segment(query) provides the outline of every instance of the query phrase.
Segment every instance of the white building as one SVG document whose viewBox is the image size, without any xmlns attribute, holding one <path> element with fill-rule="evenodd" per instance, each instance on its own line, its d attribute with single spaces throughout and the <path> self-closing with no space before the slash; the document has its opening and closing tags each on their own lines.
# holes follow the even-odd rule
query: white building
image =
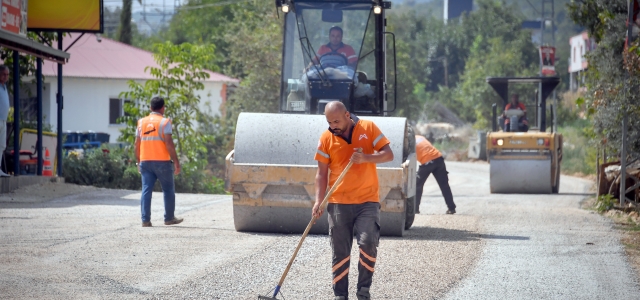
<svg viewBox="0 0 640 300">
<path fill-rule="evenodd" d="M 123 115 L 123 100 L 119 97 L 120 93 L 129 90 L 128 81 L 133 80 L 142 83 L 154 78 L 144 68 L 149 67 L 158 67 L 150 52 L 102 37 L 99 41 L 94 34 L 84 34 L 67 52 L 71 54 L 68 63 L 63 66 L 63 131 L 90 131 L 110 133 L 110 142 L 116 142 L 124 125 L 117 124 L 116 119 Z M 219 114 L 220 107 L 226 100 L 226 84 L 238 82 L 231 78 L 215 72 L 209 72 L 210 78 L 204 81 L 205 89 L 198 92 L 201 98 L 201 110 L 213 115 Z M 43 65 L 43 118 L 45 129 L 49 124 L 55 130 L 57 122 L 57 64 L 46 61 Z M 36 86 L 33 78 L 24 78 L 25 84 L 21 93 L 22 110 L 26 119 L 36 121 Z M 64 44 L 65 50 L 79 35 L 75 34 L 71 37 L 65 37 Z"/>
<path fill-rule="evenodd" d="M 570 38 L 571 53 L 568 70 L 570 77 L 570 91 L 576 91 L 584 84 L 584 77 L 582 73 L 588 68 L 588 62 L 585 56 L 585 54 L 594 49 L 596 46 L 595 40 L 589 37 L 586 31 L 578 35 L 574 36 Z"/>
</svg>

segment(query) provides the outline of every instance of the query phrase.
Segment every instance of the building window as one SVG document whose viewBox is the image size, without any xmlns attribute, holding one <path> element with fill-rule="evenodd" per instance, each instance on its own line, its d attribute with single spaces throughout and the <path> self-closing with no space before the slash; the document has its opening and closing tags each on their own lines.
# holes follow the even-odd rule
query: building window
<svg viewBox="0 0 640 300">
<path fill-rule="evenodd" d="M 122 124 L 118 122 L 118 118 L 128 115 L 124 113 L 124 103 L 128 103 L 131 101 L 129 100 L 125 100 L 117 98 L 113 98 L 109 99 L 109 124 L 111 125 Z"/>
<path fill-rule="evenodd" d="M 28 123 L 37 123 L 37 97 L 28 97 L 26 98 L 20 98 L 20 112 L 22 120 Z M 12 98 L 11 101 L 12 103 Z"/>
<path fill-rule="evenodd" d="M 576 49 L 574 46 L 573 51 L 573 52 L 572 59 L 573 57 L 573 62 L 576 62 Z"/>
</svg>

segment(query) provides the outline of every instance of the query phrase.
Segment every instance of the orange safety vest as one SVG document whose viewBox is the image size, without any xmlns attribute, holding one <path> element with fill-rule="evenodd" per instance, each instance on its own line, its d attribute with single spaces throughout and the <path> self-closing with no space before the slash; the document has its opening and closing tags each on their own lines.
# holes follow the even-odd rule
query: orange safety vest
<svg viewBox="0 0 640 300">
<path fill-rule="evenodd" d="M 161 114 L 153 113 L 148 116 L 139 120 L 138 123 L 138 128 L 141 142 L 140 147 L 140 161 L 171 161 L 170 155 L 166 147 L 164 140 L 164 131 L 166 126 L 171 126 L 171 122 L 169 118 L 164 118 Z"/>
<path fill-rule="evenodd" d="M 354 148 L 362 148 L 364 154 L 371 154 L 382 149 L 386 145 L 390 143 L 389 141 L 375 124 L 369 120 L 358 120 L 357 116 L 351 115 L 356 123 L 352 130 L 351 137 L 351 143 L 349 143 L 342 138 L 334 135 L 328 130 L 324 131 L 320 138 L 316 154 L 314 159 L 320 162 L 328 164 L 330 172 L 329 179 L 329 186 L 333 186 L 340 174 L 348 164 L 352 155 L 355 151 Z M 376 164 L 372 163 L 363 163 L 359 164 L 353 164 L 351 168 L 345 176 L 343 180 L 338 186 L 328 202 L 340 204 L 361 204 L 367 202 L 379 202 L 379 185 Z"/>
<path fill-rule="evenodd" d="M 421 165 L 431 161 L 437 158 L 442 157 L 442 155 L 427 139 L 420 135 L 416 135 L 416 152 L 418 161 Z"/>
<path fill-rule="evenodd" d="M 505 107 L 505 111 L 511 109 L 518 109 L 524 111 L 526 114 L 526 106 L 522 103 L 518 102 L 518 103 L 514 108 L 513 105 L 510 103 L 508 103 Z M 505 124 L 510 124 L 510 120 L 509 118 L 505 118 Z M 524 120 L 526 124 L 526 119 L 524 119 Z M 524 117 L 519 117 L 521 118 L 525 117 L 523 116 Z"/>
</svg>

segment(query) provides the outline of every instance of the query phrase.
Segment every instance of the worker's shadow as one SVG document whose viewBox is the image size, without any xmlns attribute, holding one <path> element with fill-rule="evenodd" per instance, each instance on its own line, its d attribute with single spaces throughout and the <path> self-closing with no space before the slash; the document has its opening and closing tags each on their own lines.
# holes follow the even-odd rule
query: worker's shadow
<svg viewBox="0 0 640 300">
<path fill-rule="evenodd" d="M 531 239 L 527 236 L 494 235 L 471 231 L 444 228 L 415 226 L 405 232 L 403 238 L 393 238 L 393 239 L 416 240 L 452 241 L 467 241 L 490 240 L 494 239 L 501 240 L 505 240 L 526 241 Z"/>
</svg>

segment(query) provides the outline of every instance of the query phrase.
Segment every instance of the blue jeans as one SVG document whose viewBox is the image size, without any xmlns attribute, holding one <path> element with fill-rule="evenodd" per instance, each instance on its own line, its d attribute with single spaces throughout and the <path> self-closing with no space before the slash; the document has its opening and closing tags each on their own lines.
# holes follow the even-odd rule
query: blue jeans
<svg viewBox="0 0 640 300">
<path fill-rule="evenodd" d="M 142 189 L 141 204 L 142 222 L 149 222 L 151 218 L 151 205 L 152 193 L 156 180 L 159 180 L 163 191 L 165 211 L 164 220 L 169 221 L 174 219 L 175 203 L 174 167 L 172 161 L 144 161 L 139 164 L 142 180 Z"/>
</svg>

